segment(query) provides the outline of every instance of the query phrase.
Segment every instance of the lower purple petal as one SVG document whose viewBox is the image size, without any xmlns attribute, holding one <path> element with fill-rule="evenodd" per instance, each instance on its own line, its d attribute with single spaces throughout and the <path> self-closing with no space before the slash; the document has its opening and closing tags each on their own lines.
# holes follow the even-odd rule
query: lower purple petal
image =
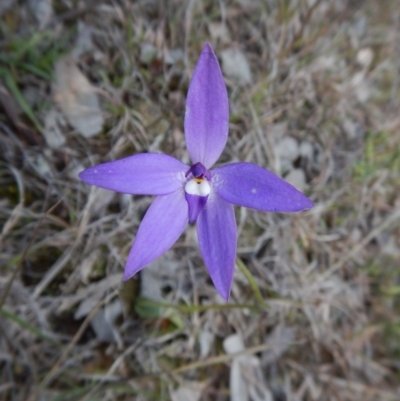
<svg viewBox="0 0 400 401">
<path fill-rule="evenodd" d="M 237 234 L 235 216 L 233 206 L 223 200 L 217 194 L 212 193 L 203 209 L 197 219 L 197 231 L 200 250 L 206 266 L 212 280 L 217 290 L 224 300 L 228 301 L 232 284 L 236 253 L 236 248 Z"/>
<path fill-rule="evenodd" d="M 127 280 L 151 262 L 166 252 L 179 238 L 188 223 L 188 208 L 183 189 L 170 194 L 157 197 L 149 208 L 141 223 L 125 266 L 124 280 Z"/>
<path fill-rule="evenodd" d="M 209 195 L 205 196 L 191 195 L 192 194 L 185 193 L 185 197 L 187 201 L 189 209 L 189 221 L 190 223 L 194 223 L 196 221 L 199 214 L 206 203 Z"/>
<path fill-rule="evenodd" d="M 215 191 L 227 202 L 237 205 L 264 211 L 279 212 L 295 212 L 312 208 L 314 206 L 312 201 L 291 185 L 273 173 L 254 164 L 248 163 L 232 163 L 212 170 L 212 185 Z"/>
</svg>

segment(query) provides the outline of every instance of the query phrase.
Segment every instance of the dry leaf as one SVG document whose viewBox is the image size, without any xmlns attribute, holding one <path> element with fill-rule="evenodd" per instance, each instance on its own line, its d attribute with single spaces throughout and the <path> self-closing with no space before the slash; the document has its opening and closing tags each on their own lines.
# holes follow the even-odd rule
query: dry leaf
<svg viewBox="0 0 400 401">
<path fill-rule="evenodd" d="M 141 272 L 141 296 L 157 301 L 163 300 L 162 293 L 162 275 L 159 266 L 157 262 L 156 262 L 151 264 L 145 269 Z"/>
<path fill-rule="evenodd" d="M 71 55 L 62 58 L 56 63 L 55 70 L 56 81 L 54 89 L 54 96 L 55 100 L 65 116 L 69 124 L 85 137 L 89 138 L 99 133 L 102 129 L 104 121 L 95 89 L 77 67 Z"/>
<path fill-rule="evenodd" d="M 57 310 L 58 313 L 62 313 L 74 307 L 77 303 L 81 303 L 74 316 L 75 319 L 80 319 L 86 316 L 97 304 L 106 293 L 117 288 L 120 284 L 121 280 L 121 275 L 119 274 L 113 274 L 106 277 L 100 281 L 90 284 L 87 286 L 78 290 L 76 294 L 64 297 L 64 298 Z"/>
<path fill-rule="evenodd" d="M 268 337 L 266 342 L 271 344 L 271 349 L 265 352 L 262 358 L 263 365 L 267 365 L 277 361 L 281 358 L 281 357 L 292 344 L 295 337 L 296 332 L 293 327 L 281 326 L 277 326 Z"/>
<path fill-rule="evenodd" d="M 44 136 L 47 144 L 50 148 L 57 149 L 63 146 L 66 142 L 65 136 L 63 134 L 58 124 L 58 113 L 56 109 L 52 109 L 45 115 L 45 123 L 43 132 L 43 136 Z"/>
<path fill-rule="evenodd" d="M 114 323 L 117 318 L 122 314 L 122 305 L 118 299 L 108 304 L 103 308 L 95 315 L 91 321 L 91 325 L 96 335 L 97 341 L 108 342 L 113 342 L 114 340 L 118 342 L 118 336 L 114 327 Z"/>
<path fill-rule="evenodd" d="M 249 401 L 249 395 L 248 386 L 246 381 L 241 372 L 242 368 L 242 364 L 240 358 L 234 358 L 232 364 L 230 374 L 230 394 L 231 392 L 230 399 L 232 401 Z"/>
<path fill-rule="evenodd" d="M 234 357 L 231 365 L 230 376 L 230 401 L 272 401 L 273 399 L 272 394 L 267 385 L 264 378 L 262 369 L 259 358 L 253 355 L 248 355 L 244 354 L 239 356 Z M 223 345 L 224 349 L 228 354 L 232 354 L 244 351 L 245 347 L 241 334 L 233 334 L 224 339 Z"/>
<path fill-rule="evenodd" d="M 73 51 L 73 55 L 76 60 L 82 55 L 87 52 L 92 51 L 93 47 L 92 35 L 93 31 L 92 26 L 86 25 L 83 21 L 79 20 L 78 23 L 78 34 L 76 42 Z"/>
<path fill-rule="evenodd" d="M 200 357 L 200 359 L 202 359 L 208 356 L 210 352 L 215 340 L 215 336 L 214 334 L 207 330 L 201 330 L 199 334 Z"/>
<path fill-rule="evenodd" d="M 215 41 L 219 40 L 223 43 L 227 43 L 231 40 L 227 26 L 224 22 L 209 22 L 208 27 L 211 36 L 214 42 Z"/>
<path fill-rule="evenodd" d="M 0 3 L 0 16 L 2 16 L 5 12 L 9 11 L 12 7 L 14 2 L 13 0 L 2 0 Z"/>
</svg>

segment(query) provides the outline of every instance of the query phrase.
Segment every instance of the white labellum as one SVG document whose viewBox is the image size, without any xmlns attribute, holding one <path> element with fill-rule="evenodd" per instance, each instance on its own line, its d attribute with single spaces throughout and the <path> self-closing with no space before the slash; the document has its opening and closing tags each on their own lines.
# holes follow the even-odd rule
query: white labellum
<svg viewBox="0 0 400 401">
<path fill-rule="evenodd" d="M 195 181 L 197 180 L 193 179 L 189 181 L 188 181 L 185 186 L 185 192 L 190 195 L 204 196 L 208 196 L 210 194 L 211 190 L 210 184 L 209 184 L 207 180 Z"/>
</svg>

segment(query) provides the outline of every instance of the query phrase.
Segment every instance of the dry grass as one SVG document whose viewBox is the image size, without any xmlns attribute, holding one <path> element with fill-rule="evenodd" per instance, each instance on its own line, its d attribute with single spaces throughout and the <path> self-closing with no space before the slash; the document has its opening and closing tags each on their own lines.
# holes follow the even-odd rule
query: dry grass
<svg viewBox="0 0 400 401">
<path fill-rule="evenodd" d="M 0 228 L 0 399 L 9 401 L 126 400 L 181 400 L 394 401 L 400 399 L 400 165 L 399 10 L 397 0 L 312 0 L 130 1 L 63 1 L 31 1 L 12 7 L 0 6 Z M 189 227 L 172 250 L 129 282 L 121 283 L 123 266 L 135 234 L 151 198 L 118 195 L 87 186 L 77 179 L 77 172 L 95 163 L 149 150 L 165 152 L 187 162 L 183 130 L 184 99 L 193 67 L 204 42 L 209 40 L 220 58 L 226 49 L 241 49 L 249 64 L 252 76 L 243 78 L 245 67 L 237 66 L 239 76 L 226 75 L 231 110 L 230 137 L 220 163 L 238 160 L 255 162 L 291 179 L 317 203 L 311 211 L 294 215 L 272 214 L 236 209 L 239 230 L 238 259 L 231 299 L 227 305 L 218 298 L 199 256 L 194 227 Z M 54 87 L 56 63 L 70 53 L 99 98 L 104 124 L 101 133 L 87 138 L 69 124 Z"/>
</svg>

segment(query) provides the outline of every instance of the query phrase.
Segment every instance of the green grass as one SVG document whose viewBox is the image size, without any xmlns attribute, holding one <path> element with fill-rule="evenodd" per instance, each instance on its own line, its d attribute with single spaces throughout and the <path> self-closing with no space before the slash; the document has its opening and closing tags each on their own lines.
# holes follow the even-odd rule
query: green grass
<svg viewBox="0 0 400 401">
<path fill-rule="evenodd" d="M 400 142 L 391 146 L 391 137 L 393 134 L 385 131 L 375 133 L 373 132 L 367 132 L 365 142 L 364 151 L 362 159 L 355 162 L 353 168 L 353 173 L 356 180 L 364 180 L 383 170 L 388 170 L 394 173 L 400 171 Z"/>
</svg>

